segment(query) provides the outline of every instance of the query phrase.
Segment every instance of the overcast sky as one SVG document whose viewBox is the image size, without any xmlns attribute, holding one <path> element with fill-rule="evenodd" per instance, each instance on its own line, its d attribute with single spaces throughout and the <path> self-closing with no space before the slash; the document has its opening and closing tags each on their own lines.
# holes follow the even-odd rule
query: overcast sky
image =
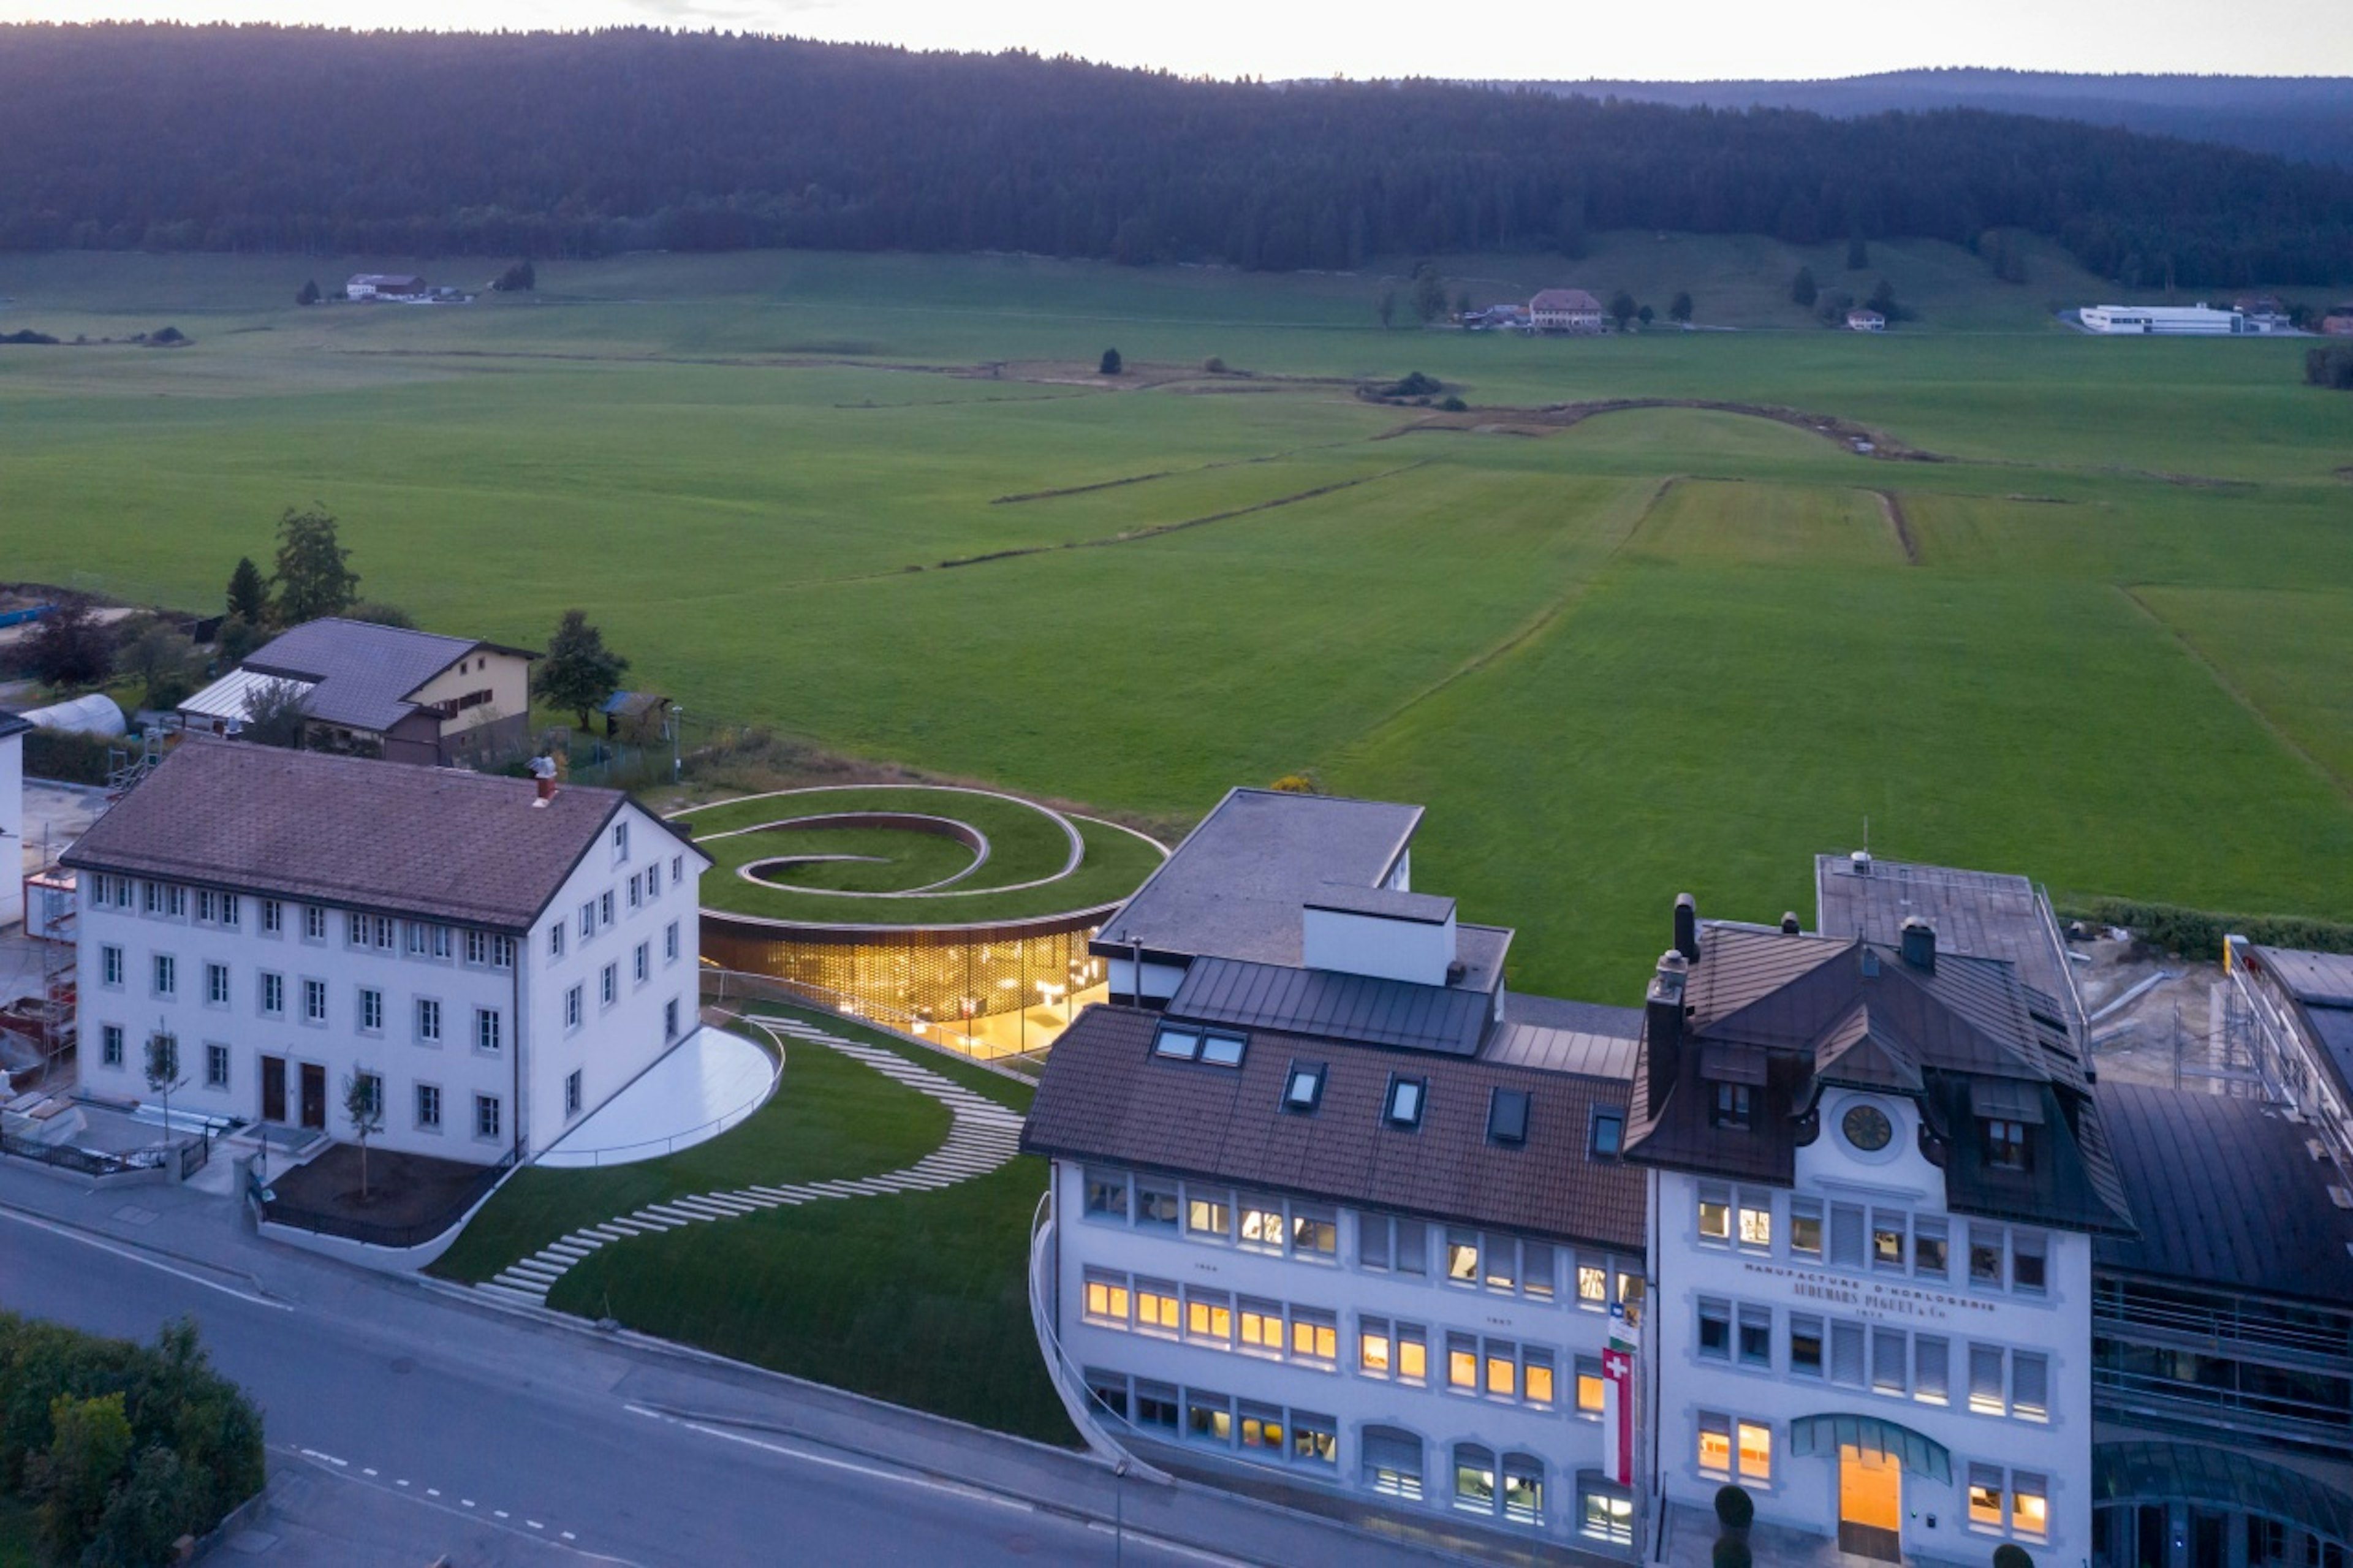
<svg viewBox="0 0 2353 1568">
<path fill-rule="evenodd" d="M 2201 0 L 1897 0 L 1833 11 L 1761 0 L 1686 0 L 1662 12 L 1641 5 L 1567 5 L 1559 0 L 1502 0 L 1460 12 L 1446 5 L 1339 5 L 1329 0 L 0 0 L 0 20 L 74 20 L 136 16 L 196 21 L 261 20 L 360 27 L 539 28 L 638 24 L 752 30 L 935 48 L 994 50 L 1009 47 L 1209 76 L 1672 79 L 1820 78 L 1920 66 L 1976 65 L 2056 70 L 2353 75 L 2353 29 L 2345 26 L 2348 0 L 2243 0 L 2221 8 Z"/>
</svg>

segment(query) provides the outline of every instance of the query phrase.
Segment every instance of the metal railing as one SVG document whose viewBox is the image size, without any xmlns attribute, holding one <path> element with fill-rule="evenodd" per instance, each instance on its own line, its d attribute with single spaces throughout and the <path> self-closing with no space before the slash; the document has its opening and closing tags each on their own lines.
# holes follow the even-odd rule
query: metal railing
<svg viewBox="0 0 2353 1568">
<path fill-rule="evenodd" d="M 1131 1422 L 1100 1399 L 1061 1345 L 1052 1320 L 1051 1243 L 1055 1228 L 1051 1187 L 1041 1194 L 1033 1215 L 1028 1284 L 1033 1329 L 1057 1392 L 1082 1438 L 1097 1456 L 1123 1468 L 1121 1473 L 1167 1483 L 1171 1477 L 1136 1458 L 1113 1434 L 1114 1430 L 1134 1431 Z"/>
<path fill-rule="evenodd" d="M 134 1171 L 161 1168 L 164 1158 L 163 1151 L 143 1151 L 135 1156 L 118 1156 L 0 1133 L 0 1155 L 25 1159 L 90 1176 L 118 1175 Z"/>
</svg>

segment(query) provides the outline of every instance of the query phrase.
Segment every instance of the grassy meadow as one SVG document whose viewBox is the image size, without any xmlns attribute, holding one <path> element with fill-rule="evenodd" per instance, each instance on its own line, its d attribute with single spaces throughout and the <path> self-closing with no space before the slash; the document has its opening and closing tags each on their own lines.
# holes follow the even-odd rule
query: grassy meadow
<svg viewBox="0 0 2353 1568">
<path fill-rule="evenodd" d="M 208 608 L 240 552 L 266 562 L 279 510 L 317 500 L 340 515 L 367 595 L 405 605 L 425 626 L 535 644 L 573 604 L 690 711 L 778 725 L 843 751 L 1107 809 L 1182 820 L 1237 784 L 1308 770 L 1328 789 L 1427 803 L 1419 881 L 1519 931 L 1512 982 L 1524 989 L 1635 999 L 1678 889 L 1728 916 L 1810 912 L 1810 854 L 1869 839 L 1881 853 L 2031 873 L 2058 892 L 2353 918 L 2353 400 L 2301 385 L 2297 341 L 2097 341 L 2063 329 L 2052 310 L 2115 294 L 2044 252 L 2015 287 L 1949 246 L 1877 244 L 1866 273 L 1770 241 L 1613 234 L 1588 258 L 1470 258 L 1448 284 L 1483 302 L 1559 282 L 1665 303 L 1688 288 L 1706 331 L 1554 342 L 1380 326 L 1372 306 L 1389 279 L 963 258 L 765 253 L 543 265 L 539 293 L 452 309 L 292 305 L 295 289 L 400 258 L 0 257 L 0 328 L 106 338 L 175 324 L 191 346 L 0 347 L 0 574 Z M 1532 409 L 1625 397 L 1707 400 L 1837 416 L 1945 461 L 1886 461 L 1788 423 L 1691 407 L 1611 413 L 1548 430 Z M 1861 295 L 1883 274 L 1922 318 L 1881 338 L 1818 330 L 1785 296 L 1797 264 Z M 1455 429 L 1355 398 L 1352 384 L 1411 370 L 1440 377 L 1475 410 Z M 438 283 L 490 276 L 480 261 L 413 263 Z M 1115 345 L 1131 374 L 1106 384 L 1094 366 Z"/>
</svg>

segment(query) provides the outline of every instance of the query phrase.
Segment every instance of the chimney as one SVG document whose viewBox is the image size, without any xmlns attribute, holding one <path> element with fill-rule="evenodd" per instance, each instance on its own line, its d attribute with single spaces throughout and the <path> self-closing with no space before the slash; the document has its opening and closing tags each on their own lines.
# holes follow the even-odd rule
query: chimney
<svg viewBox="0 0 2353 1568">
<path fill-rule="evenodd" d="M 552 755 L 543 754 L 531 758 L 528 767 L 536 785 L 536 797 L 532 804 L 534 808 L 544 809 L 556 794 L 556 766 Z"/>
<path fill-rule="evenodd" d="M 1900 948 L 1903 960 L 1909 966 L 1933 973 L 1936 967 L 1936 934 L 1932 924 L 1925 918 L 1915 915 L 1905 918 L 1901 928 Z"/>
<path fill-rule="evenodd" d="M 1696 906 L 1694 897 L 1687 892 L 1678 895 L 1675 903 L 1673 920 L 1673 949 L 1688 963 L 1697 962 L 1701 955 L 1697 929 Z"/>
<path fill-rule="evenodd" d="M 1794 935 L 1800 934 L 1802 929 L 1798 916 L 1794 910 L 1784 912 L 1780 924 L 1780 929 L 1783 934 Z"/>
<path fill-rule="evenodd" d="M 1654 1114 L 1679 1076 L 1681 1049 L 1685 1018 L 1684 993 L 1689 963 L 1680 952 L 1671 949 L 1662 954 L 1646 996 L 1645 1031 L 1647 1038 L 1648 1099 Z"/>
</svg>

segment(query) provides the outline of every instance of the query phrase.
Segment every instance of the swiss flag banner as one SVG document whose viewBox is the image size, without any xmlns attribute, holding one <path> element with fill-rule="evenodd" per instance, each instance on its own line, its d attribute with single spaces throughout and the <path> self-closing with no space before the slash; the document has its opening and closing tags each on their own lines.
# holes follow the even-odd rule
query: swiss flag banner
<svg viewBox="0 0 2353 1568">
<path fill-rule="evenodd" d="M 1634 1443 L 1633 1422 L 1632 1353 L 1628 1350 L 1612 1343 L 1602 1358 L 1604 1378 L 1602 1424 L 1605 1441 L 1603 1468 L 1609 1479 L 1620 1486 L 1631 1486 Z"/>
</svg>

